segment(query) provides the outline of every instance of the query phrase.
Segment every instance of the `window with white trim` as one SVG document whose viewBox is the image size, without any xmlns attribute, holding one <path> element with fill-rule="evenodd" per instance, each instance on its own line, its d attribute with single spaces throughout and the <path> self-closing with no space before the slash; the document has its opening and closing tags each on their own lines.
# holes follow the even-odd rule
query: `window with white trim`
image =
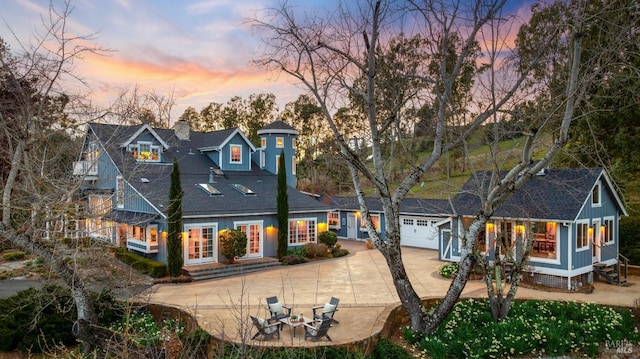
<svg viewBox="0 0 640 359">
<path fill-rule="evenodd" d="M 594 187 L 592 191 L 592 198 L 591 196 L 592 201 L 592 205 L 593 207 L 597 207 L 601 206 L 601 188 L 600 183 L 597 183 Z"/>
<path fill-rule="evenodd" d="M 264 148 L 266 147 L 267 143 L 267 139 L 263 137 L 261 139 L 261 147 Z"/>
<path fill-rule="evenodd" d="M 263 168 L 265 167 L 266 159 L 266 155 L 264 151 L 261 151 L 260 154 L 260 167 Z"/>
<path fill-rule="evenodd" d="M 276 148 L 284 148 L 284 138 L 282 137 L 276 137 Z"/>
<path fill-rule="evenodd" d="M 609 244 L 613 243 L 614 239 L 614 220 L 611 218 L 605 218 L 603 222 L 603 226 L 602 241 L 605 244 Z"/>
<path fill-rule="evenodd" d="M 374 227 L 377 232 L 380 232 L 380 215 L 378 214 L 370 214 L 371 220 Z M 365 231 L 367 230 L 365 218 L 364 220 L 364 216 L 361 220 L 361 228 L 360 226 L 361 231 Z"/>
<path fill-rule="evenodd" d="M 292 174 L 296 175 L 296 161 L 295 156 L 292 156 L 292 164 L 291 166 L 292 170 Z"/>
<path fill-rule="evenodd" d="M 340 218 L 339 212 L 329 212 L 328 215 L 328 222 L 329 228 L 339 228 L 339 216 Z"/>
<path fill-rule="evenodd" d="M 316 223 L 317 223 L 316 219 L 294 219 L 289 221 L 289 244 L 293 245 L 300 244 L 304 244 L 312 242 L 316 242 L 316 236 L 317 232 Z"/>
<path fill-rule="evenodd" d="M 589 246 L 588 230 L 589 226 L 588 222 L 579 222 L 581 223 L 576 223 L 576 249 L 580 250 L 581 249 L 587 249 Z"/>
<path fill-rule="evenodd" d="M 145 141 L 140 141 L 134 144 L 130 144 L 128 147 L 128 150 L 133 156 L 137 161 L 148 162 L 159 162 L 160 160 L 161 147 L 157 145 L 153 144 L 153 142 Z"/>
<path fill-rule="evenodd" d="M 241 164 L 242 162 L 242 146 L 240 145 L 230 145 L 230 162 L 236 164 Z"/>
</svg>

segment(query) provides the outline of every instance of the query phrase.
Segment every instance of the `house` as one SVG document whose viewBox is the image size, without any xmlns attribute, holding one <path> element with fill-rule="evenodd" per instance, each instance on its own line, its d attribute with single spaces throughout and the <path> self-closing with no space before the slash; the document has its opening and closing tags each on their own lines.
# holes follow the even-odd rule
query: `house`
<svg viewBox="0 0 640 359">
<path fill-rule="evenodd" d="M 80 161 L 74 162 L 74 174 L 83 177 L 81 192 L 89 214 L 79 229 L 84 235 L 101 238 L 139 253 L 166 263 L 167 212 L 170 177 L 175 159 L 179 165 L 181 185 L 184 193 L 182 205 L 184 267 L 220 262 L 226 259 L 219 253 L 218 234 L 225 229 L 239 229 L 246 233 L 248 241 L 246 258 L 275 257 L 277 250 L 277 212 L 277 177 L 279 157 L 284 154 L 286 161 L 289 207 L 288 235 L 290 248 L 316 241 L 319 232 L 327 229 L 327 214 L 330 208 L 302 192 L 296 190 L 295 141 L 298 132 L 283 122 L 276 121 L 259 130 L 261 145 L 257 147 L 237 128 L 204 133 L 191 130 L 187 121 L 178 121 L 173 129 L 152 128 L 146 124 L 131 126 L 92 123 L 88 125 Z"/>
<path fill-rule="evenodd" d="M 626 274 L 619 264 L 625 262 L 619 253 L 618 229 L 620 217 L 627 214 L 623 204 L 606 172 L 601 168 L 580 168 L 576 169 L 546 169 L 541 171 L 499 206 L 477 239 L 480 251 L 491 259 L 500 254 L 495 242 L 500 239 L 509 247 L 513 249 L 524 244 L 527 237 L 533 240 L 525 279 L 537 284 L 574 290 L 593 281 L 594 273 L 599 274 L 612 283 L 620 284 L 626 280 Z M 441 246 L 448 245 L 459 248 L 458 239 L 462 230 L 467 228 L 479 211 L 481 204 L 478 194 L 488 187 L 492 172 L 478 172 L 473 174 L 453 201 L 458 217 L 450 225 L 451 237 L 441 238 Z M 454 251 L 448 251 L 440 259 L 454 261 L 461 259 Z"/>
<path fill-rule="evenodd" d="M 453 212 L 449 200 L 405 198 L 400 207 L 400 221 L 401 245 L 433 249 L 439 249 L 439 228 L 445 224 L 451 222 Z M 333 209 L 329 214 L 329 229 L 336 232 L 339 238 L 345 239 L 364 240 L 370 237 L 360 211 L 360 206 L 356 197 L 343 197 L 337 196 L 329 199 L 329 204 Z M 386 234 L 380 229 L 385 227 L 385 220 L 381 202 L 379 198 L 368 197 L 365 198 L 374 226 L 384 240 Z"/>
<path fill-rule="evenodd" d="M 530 256 L 526 270 L 527 280 L 537 284 L 574 290 L 593 281 L 594 272 L 614 284 L 624 283 L 626 279 L 624 259 L 619 253 L 618 227 L 620 217 L 627 213 L 607 173 L 601 168 L 576 169 L 546 169 L 530 180 L 499 207 L 476 239 L 480 251 L 491 260 L 501 253 L 496 248 L 497 239 L 502 239 L 512 250 L 523 245 L 526 237 L 533 239 Z M 482 189 L 488 188 L 492 172 L 476 172 L 451 201 L 407 198 L 401 204 L 400 217 L 401 245 L 439 250 L 439 260 L 456 262 L 461 259 L 461 238 L 480 210 Z M 334 197 L 328 202 L 334 209 L 329 215 L 329 229 L 335 231 L 339 238 L 361 240 L 370 237 L 361 217 L 359 203 L 355 197 Z M 380 200 L 376 198 L 365 198 L 374 224 L 378 231 L 386 225 Z"/>
</svg>

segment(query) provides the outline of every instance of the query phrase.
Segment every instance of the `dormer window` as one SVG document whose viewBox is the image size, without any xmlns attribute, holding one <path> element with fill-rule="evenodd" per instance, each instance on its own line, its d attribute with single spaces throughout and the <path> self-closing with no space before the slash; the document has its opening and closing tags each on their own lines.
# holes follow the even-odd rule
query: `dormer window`
<svg viewBox="0 0 640 359">
<path fill-rule="evenodd" d="M 134 144 L 130 144 L 128 147 L 129 151 L 137 161 L 152 162 L 160 162 L 160 146 L 155 145 L 151 142 L 139 142 Z"/>
<path fill-rule="evenodd" d="M 230 161 L 231 163 L 240 164 L 242 163 L 242 146 L 238 145 L 231 145 L 230 148 L 231 153 L 230 156 Z"/>
<path fill-rule="evenodd" d="M 276 137 L 276 148 L 284 148 L 284 138 L 282 137 Z"/>
</svg>

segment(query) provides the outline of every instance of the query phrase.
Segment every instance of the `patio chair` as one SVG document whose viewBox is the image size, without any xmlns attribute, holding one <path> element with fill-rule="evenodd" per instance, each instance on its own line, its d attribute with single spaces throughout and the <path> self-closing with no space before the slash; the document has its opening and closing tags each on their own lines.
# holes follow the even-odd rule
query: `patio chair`
<svg viewBox="0 0 640 359">
<path fill-rule="evenodd" d="M 262 318 L 258 318 L 250 315 L 251 320 L 258 331 L 252 338 L 252 340 L 256 339 L 258 336 L 262 336 L 262 340 L 267 340 L 271 339 L 275 334 L 280 340 L 279 322 L 270 323 L 270 321 Z"/>
<path fill-rule="evenodd" d="M 270 313 L 271 317 L 271 320 L 279 321 L 282 319 L 290 317 L 292 308 L 284 305 L 278 301 L 277 296 L 274 296 L 266 298 L 267 304 L 267 309 Z M 281 322 L 280 328 L 281 330 L 283 326 Z"/>
<path fill-rule="evenodd" d="M 313 320 L 327 320 L 331 323 L 339 324 L 339 322 L 334 319 L 334 315 L 337 310 L 337 307 L 339 303 L 339 299 L 335 297 L 331 297 L 330 301 L 321 306 L 312 307 L 313 313 Z"/>
<path fill-rule="evenodd" d="M 319 320 L 315 322 L 314 321 L 314 325 L 304 324 L 305 332 L 305 341 L 308 338 L 312 338 L 315 342 L 319 338 L 326 337 L 328 341 L 332 341 L 328 334 L 328 330 L 330 329 L 331 325 L 331 320 Z"/>
</svg>

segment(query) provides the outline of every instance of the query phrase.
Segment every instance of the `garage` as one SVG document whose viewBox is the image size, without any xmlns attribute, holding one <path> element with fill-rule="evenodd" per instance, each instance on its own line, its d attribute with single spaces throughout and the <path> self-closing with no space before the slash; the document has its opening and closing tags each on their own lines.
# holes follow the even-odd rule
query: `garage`
<svg viewBox="0 0 640 359">
<path fill-rule="evenodd" d="M 400 216 L 400 224 L 401 245 L 423 248 L 434 249 L 438 249 L 438 232 L 435 224 L 442 219 L 420 217 Z"/>
</svg>

